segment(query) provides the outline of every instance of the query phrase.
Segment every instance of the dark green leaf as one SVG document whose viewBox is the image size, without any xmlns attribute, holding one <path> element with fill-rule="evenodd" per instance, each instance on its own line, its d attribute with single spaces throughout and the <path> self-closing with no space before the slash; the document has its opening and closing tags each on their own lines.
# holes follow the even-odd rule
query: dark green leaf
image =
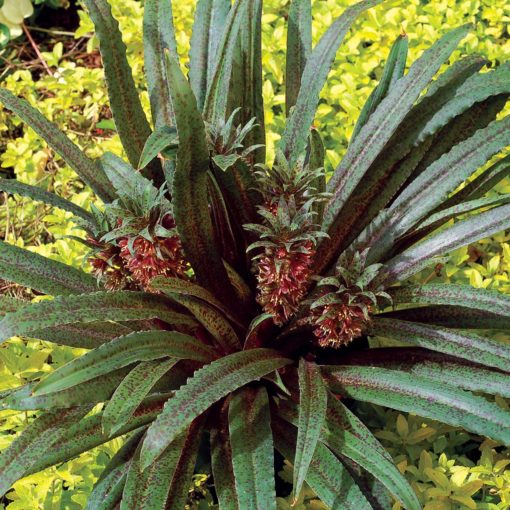
<svg viewBox="0 0 510 510">
<path fill-rule="evenodd" d="M 299 409 L 298 430 L 295 456 L 294 461 L 294 496 L 297 500 L 300 493 L 316 448 L 325 419 L 328 399 L 327 392 L 320 371 L 316 365 L 301 359 L 299 365 Z"/>
<path fill-rule="evenodd" d="M 144 6 L 143 34 L 144 48 L 144 66 L 151 107 L 154 128 L 159 129 L 165 126 L 171 126 L 175 125 L 173 109 L 169 93 L 166 71 L 166 57 L 165 50 L 169 50 L 173 55 L 177 55 L 176 43 L 173 22 L 172 4 L 171 0 L 146 0 Z M 138 165 L 142 167 L 148 163 Z"/>
<path fill-rule="evenodd" d="M 12 194 L 17 194 L 21 196 L 28 197 L 34 200 L 43 202 L 69 212 L 82 219 L 94 226 L 96 225 L 94 217 L 90 213 L 79 206 L 53 193 L 48 192 L 39 187 L 22 183 L 14 179 L 6 179 L 0 178 L 0 190 Z"/>
<path fill-rule="evenodd" d="M 196 101 L 187 81 L 183 75 L 177 60 L 169 56 L 168 61 L 168 74 L 170 82 L 170 91 L 174 107 L 179 138 L 179 146 L 173 184 L 173 199 L 174 215 L 185 252 L 197 276 L 198 281 L 218 298 L 222 299 L 226 305 L 234 304 L 235 298 L 214 239 L 213 227 L 208 208 L 207 177 L 209 166 L 209 151 L 206 140 L 205 129 L 201 114 L 197 108 Z"/>
<path fill-rule="evenodd" d="M 285 86 L 286 110 L 287 117 L 290 115 L 291 108 L 295 105 L 299 92 L 301 81 L 301 77 L 310 54 L 312 50 L 312 25 L 311 0 L 295 0 L 291 2 L 287 21 L 288 25 L 286 59 Z"/>
<path fill-rule="evenodd" d="M 388 91 L 395 83 L 399 79 L 404 75 L 405 68 L 408 50 L 408 36 L 404 33 L 398 36 L 391 49 L 385 64 L 380 81 L 368 98 L 361 111 L 351 137 L 351 142 L 356 136 L 375 110 L 382 100 L 387 95 Z"/>
<path fill-rule="evenodd" d="M 471 333 L 454 331 L 440 327 L 386 318 L 375 317 L 372 326 L 371 333 L 432 350 L 459 357 L 466 360 L 502 370 L 510 370 L 510 346 L 494 340 Z"/>
<path fill-rule="evenodd" d="M 60 131 L 56 125 L 46 119 L 39 111 L 34 108 L 26 101 L 18 98 L 9 91 L 5 89 L 0 89 L 0 100 L 7 108 L 11 110 L 25 122 L 40 136 L 46 141 L 51 148 L 61 156 L 64 160 L 78 175 L 85 183 L 89 185 L 98 196 L 104 201 L 109 202 L 114 196 L 111 190 L 107 179 L 101 169 L 80 150 L 65 134 Z"/>
<path fill-rule="evenodd" d="M 233 396 L 229 408 L 229 425 L 233 470 L 239 507 L 248 510 L 276 510 L 276 496 L 274 482 L 274 450 L 270 420 L 269 400 L 266 389 L 262 387 L 254 388 L 249 387 L 238 390 Z"/>
<path fill-rule="evenodd" d="M 215 361 L 197 371 L 185 386 L 181 387 L 167 404 L 155 423 L 149 429 L 142 453 L 142 465 L 147 466 L 153 462 L 171 442 L 178 435 L 190 424 L 192 420 L 204 412 L 213 404 L 225 396 L 242 386 L 288 364 L 290 360 L 282 357 L 277 352 L 270 349 L 253 349 L 235 353 Z"/>
<path fill-rule="evenodd" d="M 140 405 L 152 388 L 163 375 L 174 366 L 177 360 L 172 358 L 168 360 L 159 360 L 142 362 L 133 369 L 131 371 L 116 388 L 110 400 L 104 409 L 103 416 L 103 430 L 108 434 L 115 432 L 120 428 L 125 425 L 139 405 Z"/>
<path fill-rule="evenodd" d="M 199 0 L 196 7 L 194 23 L 190 46 L 190 65 L 189 76 L 191 87 L 195 95 L 199 109 L 202 110 L 204 106 L 206 92 L 212 80 L 217 60 L 218 49 L 224 32 L 228 14 L 231 6 L 230 0 Z"/>
<path fill-rule="evenodd" d="M 503 205 L 461 221 L 450 227 L 430 237 L 424 241 L 408 249 L 385 264 L 381 272 L 383 276 L 379 282 L 386 284 L 399 280 L 404 280 L 422 269 L 435 257 L 502 231 L 510 226 L 510 205 Z"/>
<path fill-rule="evenodd" d="M 214 359 L 214 350 L 193 337 L 174 331 L 152 331 L 134 332 L 114 340 L 95 349 L 61 367 L 44 378 L 34 389 L 36 396 L 63 390 L 139 361 L 148 361 L 168 357 L 206 362 Z"/>
<path fill-rule="evenodd" d="M 66 264 L 44 257 L 36 253 L 0 241 L 0 277 L 7 280 L 49 295 L 69 295 L 95 291 L 98 287 L 96 280 L 93 276 Z"/>
<path fill-rule="evenodd" d="M 337 367 L 323 367 L 323 374 L 328 375 L 333 392 L 349 398 L 370 402 L 406 412 L 410 412 L 451 425 L 462 427 L 469 431 L 489 437 L 506 444 L 510 443 L 510 413 L 501 409 L 495 404 L 475 395 L 446 384 L 442 381 L 433 381 L 426 378 L 395 370 L 362 366 L 339 366 Z"/>
<path fill-rule="evenodd" d="M 27 305 L 17 312 L 9 313 L 0 321 L 0 341 L 5 340 L 15 335 L 29 335 L 35 331 L 45 328 L 80 322 L 94 322 L 100 320 L 132 320 L 158 318 L 173 324 L 195 324 L 189 316 L 173 311 L 172 305 L 167 299 L 157 295 L 140 292 L 120 291 L 115 293 L 101 292 L 72 296 L 58 297 L 53 300 L 47 300 Z"/>
<path fill-rule="evenodd" d="M 170 147 L 177 147 L 178 141 L 177 131 L 175 127 L 167 126 L 162 126 L 158 128 L 150 135 L 145 144 L 142 152 L 140 161 L 138 165 L 138 169 L 144 168 L 161 153 Z"/>
<path fill-rule="evenodd" d="M 325 83 L 334 61 L 337 50 L 344 38 L 351 25 L 363 11 L 378 4 L 381 0 L 364 0 L 347 8 L 344 12 L 328 29 L 314 48 L 305 65 L 301 79 L 301 85 L 294 109 L 286 125 L 280 144 L 280 148 L 290 162 L 294 163 L 305 149 L 310 129 L 312 125 L 320 93 Z"/>
<path fill-rule="evenodd" d="M 83 0 L 93 22 L 100 43 L 100 47 L 113 117 L 125 151 L 132 166 L 136 167 L 139 161 L 146 140 L 152 132 L 145 114 L 143 110 L 126 54 L 126 47 L 123 41 L 117 20 L 113 17 L 110 6 L 106 0 Z M 149 172 L 148 176 L 156 177 Z"/>
<path fill-rule="evenodd" d="M 91 406 L 48 412 L 39 417 L 0 454 L 0 497 L 8 491 L 12 484 L 22 477 L 27 470 L 37 462 L 43 459 L 48 449 L 63 436 L 71 425 L 78 421 L 91 410 Z"/>
</svg>

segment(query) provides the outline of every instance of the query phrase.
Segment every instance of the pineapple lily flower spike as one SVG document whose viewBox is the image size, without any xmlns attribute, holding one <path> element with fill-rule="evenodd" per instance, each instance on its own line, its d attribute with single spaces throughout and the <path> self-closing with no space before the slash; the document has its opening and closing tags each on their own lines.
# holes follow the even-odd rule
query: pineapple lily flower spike
<svg viewBox="0 0 510 510">
<path fill-rule="evenodd" d="M 241 509 L 276 510 L 275 462 L 287 459 L 294 466 L 294 494 L 297 498 L 305 481 L 329 509 L 384 509 L 377 496 L 381 485 L 407 510 L 420 510 L 420 501 L 387 452 L 356 415 L 356 402 L 369 402 L 430 418 L 510 445 L 510 413 L 479 394 L 510 396 L 510 347 L 488 336 L 487 330 L 510 330 L 510 297 L 494 291 L 440 283 L 414 284 L 408 278 L 433 265 L 446 253 L 510 227 L 509 196 L 486 197 L 486 192 L 510 173 L 510 158 L 499 158 L 482 173 L 476 172 L 510 145 L 510 118 L 498 116 L 510 95 L 510 71 L 506 65 L 481 73 L 488 61 L 476 55 L 462 58 L 435 77 L 470 29 L 464 25 L 444 35 L 406 69 L 407 38 L 400 34 L 394 43 L 380 81 L 362 111 L 346 153 L 328 181 L 324 174 L 324 150 L 319 132 L 312 125 L 319 97 L 338 49 L 353 22 L 379 1 L 366 0 L 347 8 L 312 49 L 310 0 L 292 0 L 289 13 L 286 101 L 287 118 L 276 161 L 266 168 L 261 63 L 261 0 L 198 0 L 187 77 L 177 59 L 171 0 L 146 0 L 144 18 L 145 66 L 152 118 L 150 124 L 140 103 L 120 33 L 106 0 L 84 0 L 99 37 L 111 107 L 127 161 L 109 153 L 93 161 L 25 100 L 0 89 L 0 101 L 33 128 L 103 201 L 88 211 L 43 190 L 10 180 L 0 180 L 1 190 L 42 201 L 73 213 L 90 250 L 88 272 L 0 242 L 0 277 L 55 298 L 34 303 L 1 298 L 0 342 L 18 334 L 89 350 L 86 354 L 29 384 L 0 394 L 3 409 L 37 411 L 37 418 L 0 455 L 0 493 L 5 494 L 18 479 L 70 459 L 118 436 L 127 439 L 95 484 L 87 509 L 182 510 L 200 450 L 201 466 L 211 477 L 220 510 Z M 395 339 L 401 347 L 373 348 L 373 336 Z"/>
</svg>

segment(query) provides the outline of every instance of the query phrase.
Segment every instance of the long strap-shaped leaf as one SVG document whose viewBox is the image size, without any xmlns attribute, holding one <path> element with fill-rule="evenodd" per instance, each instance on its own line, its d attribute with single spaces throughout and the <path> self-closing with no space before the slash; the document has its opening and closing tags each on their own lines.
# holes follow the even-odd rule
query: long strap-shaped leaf
<svg viewBox="0 0 510 510">
<path fill-rule="evenodd" d="M 464 428 L 469 431 L 490 437 L 506 444 L 510 444 L 510 413 L 501 409 L 497 405 L 482 398 L 443 383 L 396 370 L 361 366 L 340 366 L 336 367 L 323 367 L 323 374 L 327 373 L 330 378 L 330 386 L 334 392 L 358 400 L 370 402 L 406 412 L 412 412 L 421 416 Z"/>
<path fill-rule="evenodd" d="M 92 322 L 90 323 L 83 323 L 67 324 L 36 330 L 31 332 L 31 336 L 38 339 L 72 347 L 91 349 L 95 348 L 116 338 L 128 334 L 134 329 L 118 323 L 110 322 Z"/>
<path fill-rule="evenodd" d="M 403 475 L 399 472 L 392 459 L 388 457 L 383 447 L 379 444 L 375 447 L 374 442 L 378 443 L 374 436 L 368 444 L 356 434 L 357 429 L 350 430 L 355 418 L 345 405 L 335 399 L 331 398 L 327 420 L 323 432 L 322 440 L 338 455 L 344 455 L 369 472 L 378 480 L 409 510 L 420 510 L 421 506 L 415 493 Z M 364 428 L 362 424 L 360 432 L 364 434 Z"/>
<path fill-rule="evenodd" d="M 179 436 L 151 466 L 142 470 L 140 459 L 141 443 L 132 461 L 123 494 L 120 510 L 164 510 L 168 508 L 184 508 L 199 445 L 201 428 L 198 422 Z"/>
<path fill-rule="evenodd" d="M 207 146 L 204 123 L 201 115 L 197 108 L 196 101 L 188 83 L 181 71 L 179 63 L 176 59 L 168 56 L 168 74 L 171 94 L 174 107 L 179 138 L 179 146 L 173 184 L 173 205 L 175 219 L 185 252 L 197 276 L 199 282 L 228 305 L 235 303 L 234 293 L 215 242 L 212 222 L 209 214 L 207 186 L 207 174 L 209 167 L 209 151 Z"/>
<path fill-rule="evenodd" d="M 443 62 L 447 60 L 458 44 L 468 31 L 468 25 L 453 30 L 444 36 L 429 49 L 412 65 L 407 75 L 398 81 L 372 115 L 348 149 L 346 154 L 328 184 L 328 189 L 334 193 L 327 206 L 323 224 L 324 229 L 329 229 L 333 224 L 337 215 L 353 191 L 410 110 L 422 91 L 428 84 Z"/>
<path fill-rule="evenodd" d="M 311 0 L 295 0 L 291 2 L 288 18 L 288 26 L 286 52 L 285 92 L 286 106 L 286 113 L 288 117 L 291 109 L 296 104 L 301 82 L 301 78 L 307 61 L 312 50 L 312 23 Z"/>
<path fill-rule="evenodd" d="M 173 55 L 177 55 L 177 49 L 173 21 L 172 0 L 147 0 L 144 5 L 143 33 L 144 49 L 144 66 L 151 107 L 152 117 L 155 129 L 175 125 L 174 114 L 168 87 L 166 71 L 166 57 L 165 50 L 169 50 Z"/>
<path fill-rule="evenodd" d="M 449 152 L 435 162 L 412 182 L 397 199 L 391 207 L 389 213 L 392 217 L 386 227 L 386 233 L 380 237 L 372 251 L 384 254 L 395 238 L 402 235 L 433 210 L 452 192 L 473 173 L 503 148 L 510 144 L 510 116 L 505 119 L 491 123 L 487 128 L 478 130 L 473 136 L 457 145 Z M 371 254 L 372 260 L 377 260 L 379 256 Z"/>
<path fill-rule="evenodd" d="M 510 296 L 498 291 L 472 287 L 468 285 L 427 284 L 425 285 L 408 285 L 393 289 L 389 291 L 395 304 L 408 303 L 430 304 L 437 305 L 455 305 L 492 313 L 505 317 L 510 317 Z"/>
<path fill-rule="evenodd" d="M 40 136 L 46 141 L 51 148 L 61 156 L 64 160 L 78 175 L 85 183 L 89 185 L 98 196 L 104 201 L 108 202 L 114 198 L 108 180 L 100 168 L 79 149 L 64 133 L 59 130 L 57 126 L 44 117 L 39 111 L 34 108 L 26 101 L 18 98 L 9 91 L 5 89 L 0 89 L 0 100 L 7 108 L 11 110 L 25 122 Z"/>
<path fill-rule="evenodd" d="M 231 4 L 230 0 L 199 0 L 196 7 L 195 18 L 190 45 L 190 64 L 189 77 L 192 89 L 197 100 L 198 107 L 201 111 L 204 106 L 206 93 L 211 82 L 217 60 L 218 47 L 221 42 Z"/>
<path fill-rule="evenodd" d="M 234 58 L 241 22 L 245 19 L 244 14 L 249 3 L 247 0 L 236 0 L 230 11 L 224 24 L 224 28 L 222 38 L 216 49 L 213 67 L 212 78 L 208 82 L 208 87 L 203 110 L 204 116 L 210 124 L 217 125 L 226 120 L 230 91 L 230 83 Z"/>
<path fill-rule="evenodd" d="M 163 404 L 171 395 L 165 394 L 147 398 L 136 411 L 134 415 L 123 428 L 109 436 L 102 430 L 102 418 L 101 413 L 86 417 L 79 422 L 66 428 L 64 433 L 57 442 L 52 444 L 43 457 L 36 459 L 35 463 L 25 472 L 24 476 L 40 471 L 54 465 L 66 462 L 80 454 L 132 431 L 143 429 L 149 423 L 153 421 L 162 408 Z"/>
<path fill-rule="evenodd" d="M 275 351 L 270 349 L 253 349 L 229 355 L 213 362 L 196 372 L 186 385 L 180 388 L 172 399 L 168 401 L 155 423 L 151 426 L 145 439 L 141 457 L 143 466 L 148 466 L 158 457 L 177 435 L 181 433 L 191 422 L 195 418 L 204 412 L 213 404 L 230 393 L 242 386 L 290 363 L 289 359 L 283 357 Z"/>
<path fill-rule="evenodd" d="M 28 384 L 14 391 L 1 401 L 2 406 L 9 409 L 18 410 L 28 410 L 66 408 L 81 406 L 103 402 L 109 399 L 113 392 L 128 374 L 129 369 L 126 368 L 115 371 L 113 371 L 82 383 L 65 390 L 49 394 L 37 395 L 33 394 L 34 384 Z"/>
<path fill-rule="evenodd" d="M 101 474 L 92 491 L 88 498 L 85 510 L 109 510 L 114 507 L 120 502 L 133 456 L 140 441 L 142 434 L 139 432 L 131 435 L 121 448 L 112 458 Z"/>
<path fill-rule="evenodd" d="M 385 222 L 381 217 L 381 212 L 390 202 L 402 187 L 419 164 L 431 154 L 437 145 L 434 137 L 430 137 L 422 143 L 415 146 L 420 134 L 420 128 L 439 109 L 453 97 L 457 89 L 473 74 L 486 64 L 485 60 L 473 55 L 460 60 L 451 66 L 431 84 L 427 93 L 408 113 L 384 148 L 367 171 L 364 176 L 338 213 L 329 233 L 331 241 L 322 243 L 319 247 L 315 271 L 320 271 L 334 261 L 335 257 L 357 237 L 365 227 L 377 233 Z M 485 112 L 468 126 L 473 131 L 487 113 Z M 453 126 L 458 125 L 458 120 L 453 119 Z M 447 148 L 449 150 L 456 142 L 452 142 Z M 443 153 L 439 153 L 433 161 Z M 486 125 L 482 123 L 480 128 Z"/>
<path fill-rule="evenodd" d="M 296 453 L 294 459 L 294 474 L 293 489 L 295 500 L 299 496 L 315 451 L 325 419 L 328 399 L 326 389 L 318 366 L 301 358 L 298 371 L 299 381 L 299 407 L 298 430 L 296 448 Z"/>
<path fill-rule="evenodd" d="M 461 221 L 451 227 L 431 236 L 426 240 L 406 250 L 389 261 L 384 266 L 380 283 L 392 283 L 397 280 L 403 280 L 411 276 L 425 267 L 433 257 L 443 254 L 501 231 L 510 226 L 510 205 L 503 205 Z"/>
<path fill-rule="evenodd" d="M 431 306 L 422 306 L 415 308 L 409 308 L 383 313 L 377 316 L 385 318 L 394 318 L 407 321 L 418 322 L 440 326 L 448 328 L 467 329 L 495 329 L 510 330 L 510 316 L 505 317 L 498 314 L 472 308 L 462 306 L 450 305 L 433 305 Z"/>
<path fill-rule="evenodd" d="M 14 179 L 6 179 L 0 178 L 0 190 L 12 194 L 16 194 L 49 204 L 61 209 L 67 211 L 84 220 L 94 227 L 96 224 L 94 217 L 89 212 L 77 205 L 52 193 L 46 191 L 39 187 L 22 183 Z"/>
<path fill-rule="evenodd" d="M 329 400 L 326 420 L 321 431 L 320 440 L 330 448 L 336 454 L 352 460 L 361 467 L 370 473 L 385 486 L 408 510 L 420 510 L 421 508 L 416 496 L 406 479 L 398 470 L 389 454 L 361 421 L 343 404 L 332 395 Z M 288 421 L 296 425 L 297 421 L 297 414 L 294 408 L 282 402 L 279 406 L 281 416 Z"/>
<path fill-rule="evenodd" d="M 325 83 L 334 61 L 336 53 L 347 32 L 352 24 L 363 11 L 378 4 L 382 0 L 364 0 L 346 9 L 344 13 L 331 25 L 313 50 L 305 65 L 301 79 L 301 85 L 294 110 L 287 122 L 281 141 L 280 148 L 291 163 L 295 162 L 306 146 L 310 128 L 312 125 L 320 93 Z"/>
<path fill-rule="evenodd" d="M 31 466 L 44 457 L 47 450 L 64 435 L 68 427 L 79 420 L 90 411 L 91 406 L 62 410 L 52 411 L 42 415 L 37 419 L 0 454 L 0 496 L 4 495 L 13 483 L 19 479 Z"/>
<path fill-rule="evenodd" d="M 371 506 L 344 466 L 324 444 L 318 443 L 306 477 L 306 481 L 321 500 L 332 510 L 373 510 Z M 285 458 L 292 459 L 294 447 L 296 440 L 296 433 L 292 426 L 277 417 L 272 420 L 275 446 Z"/>
<path fill-rule="evenodd" d="M 377 366 L 393 370 L 403 371 L 435 381 L 440 381 L 452 386 L 472 391 L 509 397 L 510 393 L 510 376 L 506 373 L 489 369 L 476 365 L 463 362 L 453 357 L 444 355 L 419 348 L 394 347 L 362 351 L 346 358 L 347 363 L 356 365 L 361 364 L 371 366 Z"/>
<path fill-rule="evenodd" d="M 142 362 L 133 369 L 122 381 L 116 388 L 110 400 L 104 409 L 103 416 L 103 429 L 108 433 L 115 432 L 124 425 L 131 417 L 133 413 L 145 398 L 151 389 L 156 383 L 178 360 L 172 358 L 168 360 L 159 360 Z"/>
<path fill-rule="evenodd" d="M 229 425 L 233 470 L 239 507 L 248 510 L 276 510 L 276 495 L 274 481 L 274 449 L 270 421 L 271 421 L 267 391 L 264 387 L 254 388 L 248 387 L 241 389 L 235 393 L 230 403 L 229 412 Z"/>
<path fill-rule="evenodd" d="M 408 36 L 404 33 L 398 36 L 391 49 L 387 60 L 385 64 L 381 78 L 378 84 L 368 98 L 361 111 L 357 121 L 351 139 L 351 143 L 380 103 L 388 93 L 389 88 L 393 86 L 397 80 L 401 78 L 404 74 L 408 50 Z"/>
<path fill-rule="evenodd" d="M 168 357 L 206 362 L 214 360 L 214 350 L 193 337 L 174 331 L 155 331 L 134 332 L 114 340 L 75 359 L 51 373 L 40 382 L 34 390 L 34 394 L 43 394 L 63 390 L 117 369 L 122 368 L 138 361 L 148 361 Z"/>
<path fill-rule="evenodd" d="M 244 11 L 240 15 L 244 18 L 240 24 L 236 49 L 231 76 L 231 87 L 229 91 L 229 98 L 228 113 L 240 107 L 239 118 L 239 123 L 245 125 L 254 118 L 256 123 L 245 138 L 243 143 L 244 147 L 259 146 L 252 154 L 255 163 L 265 163 L 265 147 L 266 139 L 265 135 L 264 112 L 262 89 L 263 83 L 262 60 L 262 0 L 251 0 Z"/>
<path fill-rule="evenodd" d="M 227 399 L 221 408 L 210 432 L 211 463 L 215 489 L 218 499 L 220 510 L 241 510 L 236 489 L 232 457 L 232 450 L 230 440 L 228 421 L 228 406 L 229 402 Z"/>
<path fill-rule="evenodd" d="M 158 318 L 174 324 L 194 324 L 193 320 L 187 316 L 172 310 L 172 304 L 168 302 L 166 298 L 141 292 L 120 291 L 115 293 L 101 292 L 72 296 L 58 297 L 53 300 L 48 300 L 30 304 L 15 312 L 7 314 L 0 322 L 0 341 L 5 340 L 15 335 L 26 335 L 43 328 L 79 322 L 92 322 L 100 320 L 140 320 L 152 318 Z"/>
<path fill-rule="evenodd" d="M 0 277 L 16 283 L 50 295 L 63 295 L 78 294 L 97 290 L 97 282 L 93 276 L 66 264 L 44 257 L 36 253 L 0 241 Z"/>
<path fill-rule="evenodd" d="M 152 132 L 145 114 L 143 110 L 126 54 L 126 47 L 123 41 L 117 20 L 113 17 L 110 6 L 106 0 L 84 0 L 85 5 L 94 24 L 99 41 L 112 112 L 119 135 L 131 165 L 136 168 L 139 161 L 146 140 Z"/>
<path fill-rule="evenodd" d="M 449 329 L 423 324 L 387 318 L 380 318 L 376 317 L 373 322 L 371 332 L 375 335 L 382 336 L 458 357 L 466 360 L 502 370 L 510 371 L 510 346 L 489 338 L 483 337 L 472 333 L 453 331 Z"/>
</svg>

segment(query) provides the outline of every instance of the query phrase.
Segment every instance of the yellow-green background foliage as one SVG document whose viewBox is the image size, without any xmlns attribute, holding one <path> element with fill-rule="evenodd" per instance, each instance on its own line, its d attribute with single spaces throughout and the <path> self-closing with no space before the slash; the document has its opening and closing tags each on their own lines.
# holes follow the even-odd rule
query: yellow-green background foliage
<svg viewBox="0 0 510 510">
<path fill-rule="evenodd" d="M 404 29 L 409 37 L 411 61 L 448 29 L 472 21 L 474 28 L 453 57 L 475 52 L 485 55 L 493 65 L 502 63 L 510 52 L 510 3 L 497 0 L 403 0 L 389 2 L 364 14 L 355 25 L 337 55 L 337 61 L 322 96 L 315 123 L 325 138 L 329 169 L 335 166 L 342 156 L 362 105 L 376 83 L 394 38 Z M 391 452 L 399 466 L 413 484 L 427 510 L 510 510 L 510 452 L 493 442 L 469 436 L 460 430 L 370 406 L 363 409 L 380 439 Z M 97 130 L 109 116 L 101 69 L 91 68 L 63 57 L 63 43 L 58 43 L 43 55 L 55 72 L 53 76 L 44 73 L 36 82 L 28 71 L 20 68 L 3 79 L 3 86 L 26 98 L 62 128 L 93 157 L 108 150 L 121 154 L 120 144 L 113 132 Z M 12 170 L 21 181 L 45 187 L 85 207 L 94 199 L 73 173 L 35 134 L 6 112 L 0 109 L 0 166 Z M 0 510 L 82 509 L 95 478 L 119 444 L 117 440 L 73 461 L 19 481 L 8 495 L 6 506 L 0 505 Z M 69 214 L 18 198 L 8 199 L 0 211 L 0 227 L 6 240 L 67 263 L 82 264 L 82 245 L 64 237 L 73 233 Z M 263 35 L 264 94 L 269 160 L 273 155 L 283 124 L 285 51 L 287 0 L 264 0 Z M 440 278 L 510 292 L 510 239 L 504 233 L 452 254 Z M 60 347 L 44 342 L 16 338 L 0 347 L 0 390 L 23 384 L 80 354 L 80 350 Z M 147 97 L 144 91 L 142 33 L 143 3 L 135 0 L 111 0 L 114 13 L 120 22 L 135 77 L 147 107 Z M 179 50 L 185 64 L 195 5 L 191 0 L 174 0 L 174 14 Z M 352 0 L 315 0 L 313 31 L 315 41 Z M 20 413 L 0 410 L 0 451 L 33 419 L 33 413 Z M 75 38 L 88 37 L 87 52 L 94 52 L 97 45 L 90 20 L 81 12 L 81 23 Z M 295 509 L 322 508 L 309 491 L 304 491 Z M 510 181 L 498 186 L 498 192 L 510 192 Z M 420 278 L 438 278 L 429 269 Z M 3 283 L 2 288 L 9 292 L 22 292 Z M 280 509 L 290 509 L 288 501 L 280 500 Z M 288 476 L 288 467 L 282 476 Z"/>
</svg>

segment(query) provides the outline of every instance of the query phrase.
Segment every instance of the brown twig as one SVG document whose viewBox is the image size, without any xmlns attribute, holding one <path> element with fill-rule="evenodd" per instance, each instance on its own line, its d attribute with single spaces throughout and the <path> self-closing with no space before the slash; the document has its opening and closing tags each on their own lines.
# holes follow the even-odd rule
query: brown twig
<svg viewBox="0 0 510 510">
<path fill-rule="evenodd" d="M 38 47 L 37 44 L 32 37 L 30 33 L 30 32 L 25 24 L 22 24 L 22 27 L 25 34 L 36 54 L 43 66 L 47 73 L 51 76 L 53 76 L 53 72 L 52 71 L 45 60 Z"/>
</svg>

